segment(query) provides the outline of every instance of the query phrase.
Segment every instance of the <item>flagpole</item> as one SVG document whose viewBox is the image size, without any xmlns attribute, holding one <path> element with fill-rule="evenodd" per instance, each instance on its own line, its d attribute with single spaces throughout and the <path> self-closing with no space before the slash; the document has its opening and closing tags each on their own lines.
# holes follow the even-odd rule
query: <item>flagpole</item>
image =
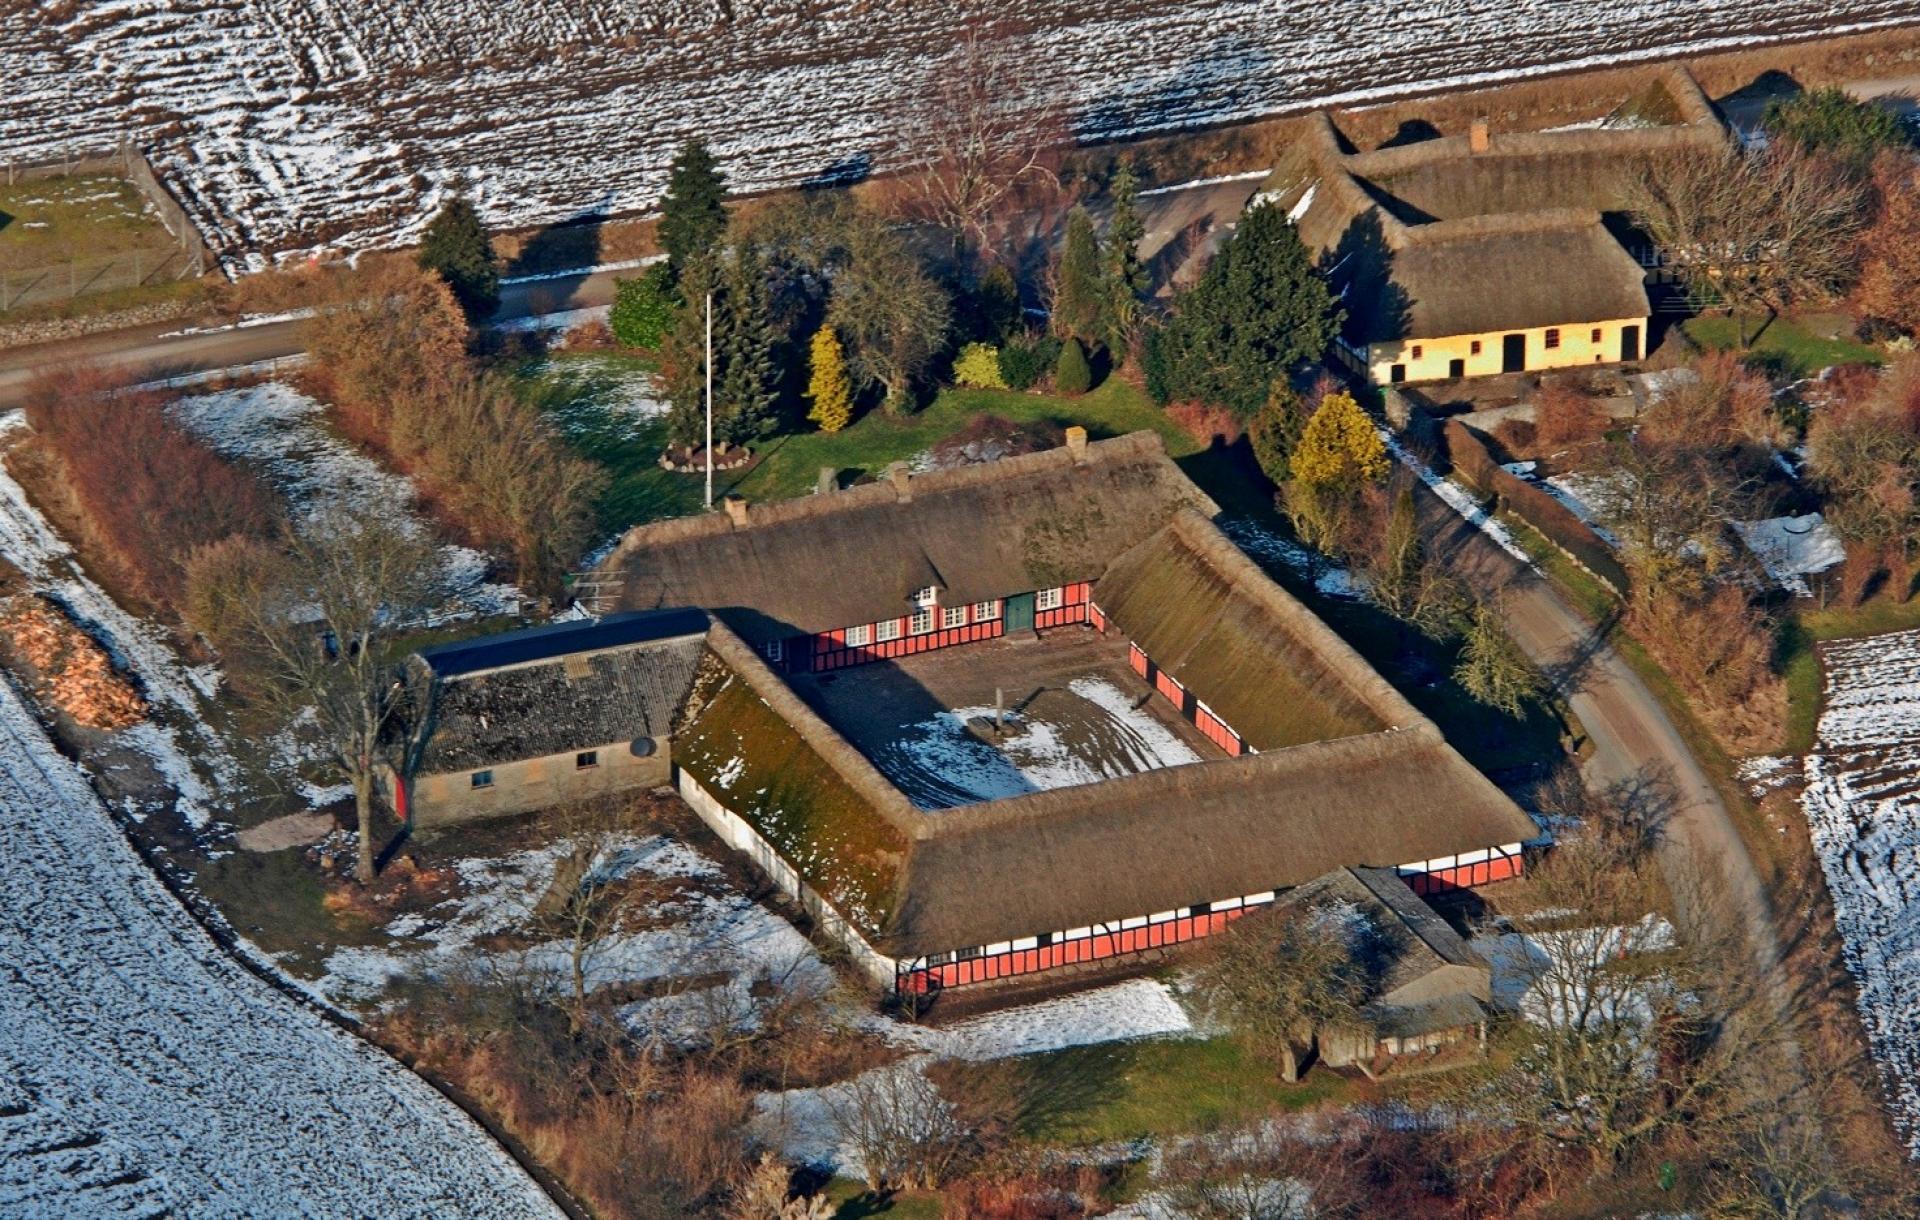
<svg viewBox="0 0 1920 1220">
<path fill-rule="evenodd" d="M 712 295 L 709 291 L 705 297 L 706 318 L 705 323 L 706 432 L 705 451 L 705 507 L 710 510 L 713 503 L 713 402 L 712 377 Z"/>
</svg>

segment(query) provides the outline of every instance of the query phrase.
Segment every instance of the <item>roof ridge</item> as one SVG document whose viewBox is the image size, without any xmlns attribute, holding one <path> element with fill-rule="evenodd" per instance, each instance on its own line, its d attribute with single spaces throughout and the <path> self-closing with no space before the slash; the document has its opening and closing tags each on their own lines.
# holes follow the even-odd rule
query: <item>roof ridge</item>
<svg viewBox="0 0 1920 1220">
<path fill-rule="evenodd" d="M 1602 215 L 1598 210 L 1578 208 L 1543 208 L 1534 210 L 1485 213 L 1407 226 L 1407 245 L 1426 245 L 1455 241 L 1586 228 L 1604 225 Z"/>
</svg>

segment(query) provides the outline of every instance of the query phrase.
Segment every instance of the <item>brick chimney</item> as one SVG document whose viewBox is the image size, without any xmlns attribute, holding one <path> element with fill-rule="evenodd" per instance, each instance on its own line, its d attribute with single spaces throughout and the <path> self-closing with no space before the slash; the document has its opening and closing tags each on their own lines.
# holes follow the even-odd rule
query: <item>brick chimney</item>
<svg viewBox="0 0 1920 1220">
<path fill-rule="evenodd" d="M 1088 434 L 1084 426 L 1074 425 L 1065 429 L 1065 446 L 1076 464 L 1085 464 L 1087 457 Z"/>
<path fill-rule="evenodd" d="M 1469 147 L 1472 154 L 1483 154 L 1489 151 L 1490 143 L 1490 123 L 1487 116 L 1479 116 L 1471 121 L 1469 133 Z"/>
<path fill-rule="evenodd" d="M 819 467 L 816 485 L 816 494 L 829 494 L 838 490 L 838 471 L 836 467 L 828 466 Z"/>
<path fill-rule="evenodd" d="M 904 502 L 911 499 L 910 481 L 911 477 L 907 463 L 903 461 L 896 461 L 887 466 L 886 473 L 888 480 L 893 487 L 899 500 Z"/>
<path fill-rule="evenodd" d="M 723 498 L 723 505 L 734 528 L 739 529 L 747 528 L 749 524 L 749 503 L 745 498 L 735 494 L 729 494 Z"/>
</svg>

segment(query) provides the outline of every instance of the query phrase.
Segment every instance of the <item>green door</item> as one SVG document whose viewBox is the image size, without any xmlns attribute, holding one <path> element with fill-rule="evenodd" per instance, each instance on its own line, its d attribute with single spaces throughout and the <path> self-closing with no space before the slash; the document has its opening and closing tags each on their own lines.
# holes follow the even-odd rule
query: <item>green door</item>
<svg viewBox="0 0 1920 1220">
<path fill-rule="evenodd" d="M 1034 630 L 1036 594 L 1030 592 L 1012 596 L 1006 599 L 1005 607 L 1006 621 L 1006 631 L 1010 634 L 1016 632 Z"/>
</svg>

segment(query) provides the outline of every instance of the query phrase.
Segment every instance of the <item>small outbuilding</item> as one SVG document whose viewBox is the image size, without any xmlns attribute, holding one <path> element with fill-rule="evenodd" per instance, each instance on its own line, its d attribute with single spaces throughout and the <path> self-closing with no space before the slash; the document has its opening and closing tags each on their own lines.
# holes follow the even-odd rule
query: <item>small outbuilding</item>
<svg viewBox="0 0 1920 1220">
<path fill-rule="evenodd" d="M 695 608 L 618 614 L 423 648 L 406 663 L 415 706 L 404 720 L 415 762 L 410 780 L 391 793 L 397 811 L 419 827 L 540 809 L 611 792 L 664 785 L 671 779 L 670 750 L 674 718 L 687 694 L 704 648 L 709 617 Z"/>
</svg>

